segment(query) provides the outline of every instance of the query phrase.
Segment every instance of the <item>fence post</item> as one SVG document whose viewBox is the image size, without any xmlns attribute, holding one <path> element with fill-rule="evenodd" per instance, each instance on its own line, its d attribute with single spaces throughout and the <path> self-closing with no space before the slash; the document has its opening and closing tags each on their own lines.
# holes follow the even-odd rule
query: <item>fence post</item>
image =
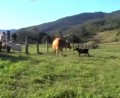
<svg viewBox="0 0 120 98">
<path fill-rule="evenodd" d="M 46 51 L 48 54 L 48 41 L 46 41 Z"/>
<path fill-rule="evenodd" d="M 10 42 L 10 31 L 7 31 L 7 36 L 6 45 L 8 42 L 9 40 Z M 10 47 L 7 45 L 6 46 L 7 53 L 10 53 Z"/>
<path fill-rule="evenodd" d="M 0 40 L 0 53 L 2 49 L 2 42 Z"/>
<path fill-rule="evenodd" d="M 25 53 L 28 54 L 29 54 L 28 49 L 28 37 L 26 35 L 25 44 Z"/>
<path fill-rule="evenodd" d="M 84 47 L 83 43 L 81 43 L 82 47 L 82 50 L 84 48 L 83 45 Z"/>
<path fill-rule="evenodd" d="M 72 42 L 72 47 L 74 50 L 74 42 Z"/>
<path fill-rule="evenodd" d="M 39 41 L 35 42 L 37 43 L 37 53 L 40 54 L 39 49 Z"/>
</svg>

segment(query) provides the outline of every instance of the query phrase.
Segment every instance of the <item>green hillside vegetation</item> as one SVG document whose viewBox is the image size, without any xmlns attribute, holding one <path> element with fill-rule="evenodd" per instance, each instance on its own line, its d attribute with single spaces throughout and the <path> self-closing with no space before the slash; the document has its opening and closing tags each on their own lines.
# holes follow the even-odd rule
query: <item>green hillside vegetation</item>
<svg viewBox="0 0 120 98">
<path fill-rule="evenodd" d="M 110 31 L 106 31 L 97 33 L 94 37 L 94 38 L 96 41 L 100 41 L 101 43 L 105 43 L 108 42 L 106 43 L 113 42 L 120 41 L 120 31 L 118 30 L 112 30 Z"/>
<path fill-rule="evenodd" d="M 50 47 L 49 53 L 46 53 L 44 45 L 40 46 L 40 50 L 43 54 L 40 55 L 36 54 L 36 50 L 34 45 L 30 47 L 30 50 L 31 54 L 26 56 L 23 52 L 22 55 L 19 59 L 17 54 L 8 54 L 4 55 L 0 54 L 0 98 L 120 98 L 120 65 L 120 48 L 119 44 L 101 44 L 99 48 L 98 49 L 90 50 L 90 53 L 91 57 L 86 57 L 88 56 L 83 55 L 79 57 L 76 51 L 68 51 L 63 53 L 67 55 L 68 56 L 59 58 L 58 56 L 57 58 Z"/>
<path fill-rule="evenodd" d="M 58 35 L 60 35 L 61 32 L 63 36 L 64 35 L 74 35 L 78 37 L 78 38 L 83 40 L 84 41 L 92 40 L 93 36 L 97 34 L 99 32 L 108 32 L 112 30 L 115 31 L 113 30 L 119 29 L 120 25 L 120 10 L 109 13 L 100 12 L 90 13 L 84 13 L 67 17 L 63 18 L 60 19 L 49 23 L 45 23 L 40 25 L 32 26 L 27 28 L 23 28 L 17 31 L 16 33 L 18 34 L 19 38 L 19 40 L 24 41 L 26 35 L 31 36 L 36 38 L 39 34 L 43 32 L 47 34 L 51 37 Z M 120 41 L 118 40 L 116 39 L 116 41 Z M 115 40 L 111 40 L 109 41 L 113 41 Z M 100 41 L 98 42 L 103 42 L 101 41 Z"/>
</svg>

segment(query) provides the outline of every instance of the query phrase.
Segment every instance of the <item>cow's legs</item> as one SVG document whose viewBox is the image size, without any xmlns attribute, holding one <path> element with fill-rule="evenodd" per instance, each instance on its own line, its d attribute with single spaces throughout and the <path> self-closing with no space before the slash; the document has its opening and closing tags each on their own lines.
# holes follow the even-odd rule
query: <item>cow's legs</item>
<svg viewBox="0 0 120 98">
<path fill-rule="evenodd" d="M 63 49 L 61 49 L 63 48 L 59 49 L 59 57 L 62 57 L 63 53 Z"/>
<path fill-rule="evenodd" d="M 59 51 L 59 57 L 62 57 L 62 51 Z"/>
<path fill-rule="evenodd" d="M 56 58 L 58 56 L 59 52 L 58 48 L 57 50 L 56 48 Z"/>
<path fill-rule="evenodd" d="M 21 51 L 19 49 L 19 58 L 21 55 Z"/>
<path fill-rule="evenodd" d="M 90 56 L 89 51 L 88 53 L 89 58 Z"/>
<path fill-rule="evenodd" d="M 61 57 L 62 55 L 62 51 L 63 53 L 62 49 L 56 49 L 56 57 L 59 57 L 57 56 Z"/>
</svg>

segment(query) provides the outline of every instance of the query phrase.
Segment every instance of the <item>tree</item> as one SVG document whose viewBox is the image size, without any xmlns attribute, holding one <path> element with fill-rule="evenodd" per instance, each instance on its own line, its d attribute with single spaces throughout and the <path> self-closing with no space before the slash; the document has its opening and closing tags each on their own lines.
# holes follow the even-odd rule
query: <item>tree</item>
<svg viewBox="0 0 120 98">
<path fill-rule="evenodd" d="M 48 43 L 52 43 L 52 38 L 48 35 L 46 35 L 42 37 L 41 41 L 42 43 L 46 43 L 47 40 Z"/>
<path fill-rule="evenodd" d="M 81 42 L 81 41 L 80 37 L 79 37 L 75 35 L 71 35 L 66 39 L 73 43 L 77 43 Z"/>
<path fill-rule="evenodd" d="M 12 38 L 15 42 L 17 39 L 17 34 L 15 33 L 12 34 Z"/>
<path fill-rule="evenodd" d="M 38 40 L 40 44 L 42 42 L 42 38 L 45 36 L 46 36 L 48 35 L 44 32 L 39 32 L 38 35 Z"/>
</svg>

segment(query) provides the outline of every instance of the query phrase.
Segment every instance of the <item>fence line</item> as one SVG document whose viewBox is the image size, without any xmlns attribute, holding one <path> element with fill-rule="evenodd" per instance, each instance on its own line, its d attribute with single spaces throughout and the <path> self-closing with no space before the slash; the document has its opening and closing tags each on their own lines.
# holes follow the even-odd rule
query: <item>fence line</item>
<svg viewBox="0 0 120 98">
<path fill-rule="evenodd" d="M 96 44 L 92 44 L 80 43 L 75 43 L 73 44 L 72 42 L 72 46 L 73 50 L 74 48 L 87 49 L 94 49 L 98 47 L 98 44 L 94 43 Z"/>
</svg>

